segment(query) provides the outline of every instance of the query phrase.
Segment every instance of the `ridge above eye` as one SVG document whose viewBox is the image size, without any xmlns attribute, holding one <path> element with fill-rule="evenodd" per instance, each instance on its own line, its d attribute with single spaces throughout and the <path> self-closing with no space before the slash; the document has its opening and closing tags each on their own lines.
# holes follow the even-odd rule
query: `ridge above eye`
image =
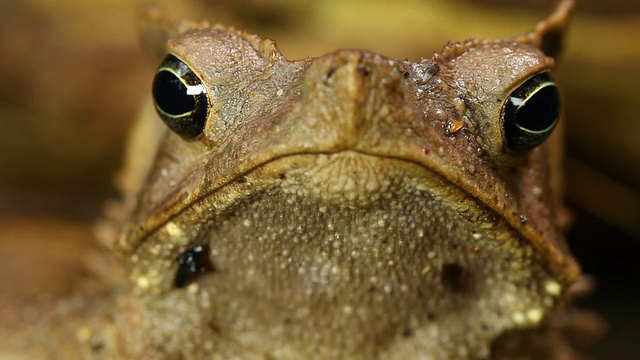
<svg viewBox="0 0 640 360">
<path fill-rule="evenodd" d="M 555 83 L 547 72 L 542 72 L 531 77 L 519 86 L 507 97 L 503 109 L 503 130 L 507 148 L 513 152 L 520 153 L 533 149 L 544 142 L 552 132 L 558 121 L 560 110 L 560 97 Z"/>
<path fill-rule="evenodd" d="M 193 139 L 203 132 L 207 118 L 208 104 L 206 89 L 200 79 L 191 69 L 188 65 L 173 55 L 169 54 L 160 65 L 153 81 L 152 93 L 156 110 L 161 118 L 170 129 L 185 139 Z"/>
</svg>

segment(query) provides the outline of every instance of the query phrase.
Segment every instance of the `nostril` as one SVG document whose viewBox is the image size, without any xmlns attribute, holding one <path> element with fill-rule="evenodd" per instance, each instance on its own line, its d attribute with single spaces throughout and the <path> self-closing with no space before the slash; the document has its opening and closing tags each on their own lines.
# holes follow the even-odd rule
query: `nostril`
<svg viewBox="0 0 640 360">
<path fill-rule="evenodd" d="M 327 72 L 326 76 L 327 80 L 330 80 L 331 78 L 335 73 L 337 69 L 335 66 L 331 66 Z"/>
</svg>

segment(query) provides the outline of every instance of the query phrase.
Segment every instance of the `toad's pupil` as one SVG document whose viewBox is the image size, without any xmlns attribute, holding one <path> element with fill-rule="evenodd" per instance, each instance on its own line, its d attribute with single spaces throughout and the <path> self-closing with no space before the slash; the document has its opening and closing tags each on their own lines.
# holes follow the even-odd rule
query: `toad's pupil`
<svg viewBox="0 0 640 360">
<path fill-rule="evenodd" d="M 523 105 L 518 108 L 516 115 L 516 122 L 519 127 L 535 132 L 545 130 L 555 122 L 558 117 L 560 105 L 559 96 L 556 88 L 553 84 L 540 89 L 526 101 Z"/>
<path fill-rule="evenodd" d="M 169 71 L 161 71 L 156 74 L 153 85 L 153 96 L 158 107 L 167 114 L 172 115 L 180 115 L 188 113 L 194 110 L 196 102 L 195 101 L 194 96 L 187 94 L 187 88 L 183 82 L 173 73 Z"/>
</svg>

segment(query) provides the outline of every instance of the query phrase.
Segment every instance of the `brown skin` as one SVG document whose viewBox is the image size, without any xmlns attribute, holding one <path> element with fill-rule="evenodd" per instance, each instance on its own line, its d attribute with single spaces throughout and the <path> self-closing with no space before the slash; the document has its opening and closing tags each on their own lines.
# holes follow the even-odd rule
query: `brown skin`
<svg viewBox="0 0 640 360">
<path fill-rule="evenodd" d="M 533 75 L 553 69 L 554 63 L 540 48 L 555 56 L 557 48 L 542 40 L 565 24 L 571 4 L 565 1 L 558 11 L 527 35 L 493 41 L 469 41 L 451 46 L 418 63 L 391 59 L 363 50 L 342 50 L 317 58 L 291 62 L 284 58 L 271 41 L 223 27 L 181 23 L 167 50 L 187 64 L 201 79 L 209 97 L 209 113 L 203 134 L 189 141 L 164 128 L 157 116 L 146 116 L 138 132 L 146 136 L 134 141 L 125 184 L 128 194 L 119 216 L 127 219 L 120 237 L 113 245 L 129 281 L 113 279 L 108 287 L 89 287 L 84 294 L 41 311 L 43 321 L 35 328 L 48 339 L 33 351 L 91 358 L 172 359 L 190 358 L 253 359 L 423 359 L 473 359 L 489 357 L 494 340 L 509 331 L 543 326 L 561 302 L 566 289 L 580 273 L 554 220 L 556 202 L 549 185 L 548 149 L 545 144 L 520 155 L 507 150 L 502 130 L 503 105 L 510 93 Z M 199 244 L 205 249 L 206 273 L 191 275 L 184 284 L 176 284 L 177 258 Z M 160 149 L 152 162 L 143 159 L 157 143 Z M 105 265 L 101 279 L 119 265 Z"/>
</svg>

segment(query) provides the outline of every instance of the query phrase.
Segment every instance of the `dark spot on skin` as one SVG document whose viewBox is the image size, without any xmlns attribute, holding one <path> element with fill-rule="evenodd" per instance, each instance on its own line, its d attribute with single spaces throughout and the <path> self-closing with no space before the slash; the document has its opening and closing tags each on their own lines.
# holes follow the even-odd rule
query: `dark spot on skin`
<svg viewBox="0 0 640 360">
<path fill-rule="evenodd" d="M 91 351 L 94 352 L 99 352 L 103 350 L 104 348 L 104 343 L 100 341 L 101 342 L 95 342 L 91 344 Z"/>
<path fill-rule="evenodd" d="M 195 245 L 187 249 L 176 258 L 178 265 L 174 282 L 175 287 L 182 288 L 188 285 L 201 275 L 207 273 L 215 272 L 216 269 L 210 258 L 210 249 L 208 245 Z"/>
<path fill-rule="evenodd" d="M 326 76 L 327 78 L 328 79 L 329 79 L 333 76 L 337 69 L 336 67 L 331 67 L 328 71 Z"/>
<path fill-rule="evenodd" d="M 488 324 L 487 324 L 484 322 L 482 322 L 481 325 L 481 329 L 486 330 L 490 329 L 489 328 Z"/>
<path fill-rule="evenodd" d="M 413 334 L 413 330 L 409 328 L 405 328 L 402 332 L 402 336 L 407 338 L 412 336 Z"/>
<path fill-rule="evenodd" d="M 448 263 L 443 265 L 442 270 L 441 277 L 441 281 L 444 288 L 451 292 L 456 293 L 466 292 L 470 290 L 471 285 L 470 280 L 466 272 L 462 266 L 456 263 Z"/>
<path fill-rule="evenodd" d="M 435 314 L 431 312 L 429 312 L 426 314 L 427 320 L 431 321 L 434 321 L 435 319 Z"/>
<path fill-rule="evenodd" d="M 290 324 L 292 322 L 291 318 L 287 317 L 286 316 L 283 320 L 283 323 L 286 324 Z"/>
<path fill-rule="evenodd" d="M 286 174 L 284 173 L 280 173 L 279 175 L 278 173 L 278 178 L 282 180 L 284 180 L 286 178 Z"/>
<path fill-rule="evenodd" d="M 367 66 L 358 65 L 358 69 L 361 73 L 363 76 L 367 76 L 371 74 L 371 68 Z"/>
<path fill-rule="evenodd" d="M 404 73 L 402 74 L 404 79 L 408 79 L 410 77 L 410 73 L 408 71 L 404 71 L 406 72 L 402 72 Z"/>
<path fill-rule="evenodd" d="M 246 181 L 246 177 L 243 176 L 239 178 L 235 181 L 238 183 L 245 183 Z"/>
<path fill-rule="evenodd" d="M 215 323 L 215 322 L 211 321 L 207 323 L 208 328 L 213 332 L 217 334 L 219 334 L 221 331 L 220 327 Z"/>
</svg>

